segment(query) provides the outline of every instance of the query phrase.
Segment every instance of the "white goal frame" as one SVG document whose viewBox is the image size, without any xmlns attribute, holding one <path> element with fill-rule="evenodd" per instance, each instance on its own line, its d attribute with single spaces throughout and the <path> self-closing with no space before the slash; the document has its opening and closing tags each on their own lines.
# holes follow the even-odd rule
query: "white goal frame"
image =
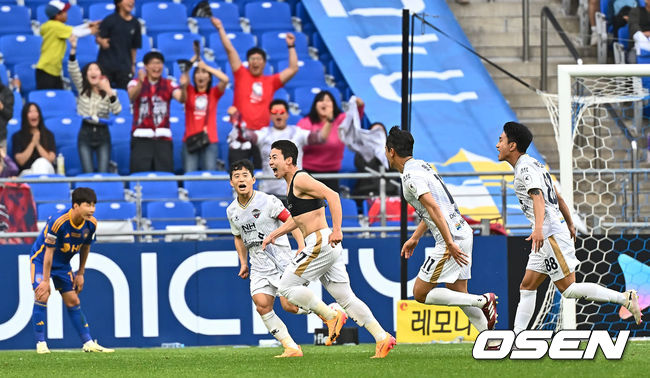
<svg viewBox="0 0 650 378">
<path fill-rule="evenodd" d="M 574 208 L 573 190 L 574 185 L 573 174 L 573 149 L 572 110 L 572 85 L 574 77 L 605 77 L 628 76 L 650 76 L 650 64 L 595 64 L 593 65 L 558 65 L 558 143 L 560 178 L 560 184 L 562 196 L 570 209 Z M 562 320 L 561 325 L 563 329 L 576 329 L 576 310 L 575 299 L 566 299 L 562 297 Z"/>
</svg>

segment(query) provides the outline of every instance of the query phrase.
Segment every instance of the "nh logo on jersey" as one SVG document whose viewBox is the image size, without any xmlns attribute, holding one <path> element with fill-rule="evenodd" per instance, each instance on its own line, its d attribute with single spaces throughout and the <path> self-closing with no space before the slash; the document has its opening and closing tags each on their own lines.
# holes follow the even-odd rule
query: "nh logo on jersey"
<svg viewBox="0 0 650 378">
<path fill-rule="evenodd" d="M 242 230 L 246 233 L 252 232 L 256 231 L 256 227 L 255 223 L 250 223 L 242 225 Z"/>
<path fill-rule="evenodd" d="M 598 346 L 607 360 L 621 359 L 629 338 L 630 330 L 620 331 L 615 341 L 611 339 L 607 331 L 603 330 L 590 331 L 586 330 L 563 330 L 554 335 L 552 330 L 526 330 L 517 335 L 512 330 L 493 330 L 481 332 L 476 340 L 472 351 L 474 359 L 503 359 L 510 355 L 510 359 L 517 360 L 537 360 L 542 358 L 546 355 L 555 360 L 578 360 L 582 359 L 589 360 L 594 359 Z M 490 340 L 502 341 L 500 347 L 494 350 L 485 350 Z M 584 340 L 588 341 L 585 348 L 581 350 L 581 344 Z"/>
</svg>

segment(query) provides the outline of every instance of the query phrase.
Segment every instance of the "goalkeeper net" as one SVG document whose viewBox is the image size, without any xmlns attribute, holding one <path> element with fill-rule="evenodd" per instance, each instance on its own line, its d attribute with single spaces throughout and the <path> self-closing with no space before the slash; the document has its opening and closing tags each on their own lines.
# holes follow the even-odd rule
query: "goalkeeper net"
<svg viewBox="0 0 650 378">
<path fill-rule="evenodd" d="M 558 72 L 558 95 L 540 93 L 546 105 L 554 128 L 560 154 L 560 178 L 563 197 L 576 211 L 583 224 L 576 242 L 576 255 L 581 262 L 576 271 L 576 282 L 594 282 L 618 291 L 635 289 L 647 297 L 650 293 L 650 257 L 643 233 L 650 233 L 647 227 L 648 215 L 648 170 L 637 168 L 646 159 L 640 151 L 647 149 L 646 139 L 650 128 L 644 108 L 647 104 L 650 69 L 619 65 L 592 65 L 588 66 L 560 66 Z M 583 300 L 564 300 L 553 284 L 549 286 L 541 307 L 532 325 L 534 329 L 561 329 L 565 328 L 618 330 L 629 329 L 634 332 L 633 336 L 649 336 L 648 329 L 634 326 L 626 309 L 614 304 L 601 304 Z"/>
</svg>

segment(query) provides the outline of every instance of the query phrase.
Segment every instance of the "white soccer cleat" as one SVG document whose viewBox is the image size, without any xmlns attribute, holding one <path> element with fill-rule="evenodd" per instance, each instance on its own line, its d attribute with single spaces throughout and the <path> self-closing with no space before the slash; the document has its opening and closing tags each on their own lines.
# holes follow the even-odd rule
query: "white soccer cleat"
<svg viewBox="0 0 650 378">
<path fill-rule="evenodd" d="M 107 348 L 103 347 L 92 340 L 90 340 L 83 344 L 83 348 L 82 348 L 84 352 L 93 352 L 106 353 L 110 353 L 114 352 L 114 349 Z"/>
<path fill-rule="evenodd" d="M 625 307 L 633 314 L 635 321 L 637 325 L 641 324 L 642 320 L 641 319 L 642 315 L 638 301 L 638 293 L 634 290 L 629 290 L 624 293 L 626 299 Z"/>
<path fill-rule="evenodd" d="M 38 354 L 47 354 L 51 353 L 45 341 L 41 341 L 36 343 L 36 350 Z"/>
</svg>

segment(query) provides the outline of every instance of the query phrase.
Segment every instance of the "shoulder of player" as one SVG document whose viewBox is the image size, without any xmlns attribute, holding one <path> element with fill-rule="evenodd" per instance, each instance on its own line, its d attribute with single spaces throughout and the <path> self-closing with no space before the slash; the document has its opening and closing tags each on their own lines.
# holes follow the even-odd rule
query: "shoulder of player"
<svg viewBox="0 0 650 378">
<path fill-rule="evenodd" d="M 65 212 L 57 217 L 52 217 L 50 220 L 50 230 L 55 233 L 59 231 L 59 230 L 65 223 L 70 221 L 69 213 Z"/>
<path fill-rule="evenodd" d="M 88 220 L 88 222 L 94 226 L 96 229 L 97 225 L 97 219 L 93 216 L 91 216 Z"/>
</svg>

